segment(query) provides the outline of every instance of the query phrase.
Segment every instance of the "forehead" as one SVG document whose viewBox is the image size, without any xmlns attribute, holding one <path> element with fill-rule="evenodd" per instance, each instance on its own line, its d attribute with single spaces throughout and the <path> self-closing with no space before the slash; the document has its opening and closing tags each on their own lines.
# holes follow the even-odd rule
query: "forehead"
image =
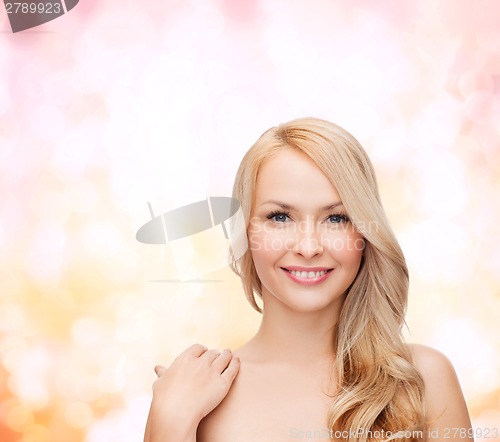
<svg viewBox="0 0 500 442">
<path fill-rule="evenodd" d="M 299 206 L 316 205 L 323 206 L 340 200 L 339 195 L 329 179 L 313 161 L 303 153 L 293 149 L 284 149 L 265 160 L 258 172 L 255 195 L 255 204 L 258 205 L 269 199 L 277 200 Z"/>
</svg>

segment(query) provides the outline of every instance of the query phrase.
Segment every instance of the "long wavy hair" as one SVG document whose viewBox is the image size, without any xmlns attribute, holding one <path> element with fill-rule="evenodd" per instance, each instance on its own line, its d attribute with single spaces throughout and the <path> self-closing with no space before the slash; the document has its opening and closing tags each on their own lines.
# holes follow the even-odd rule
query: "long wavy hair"
<svg viewBox="0 0 500 442">
<path fill-rule="evenodd" d="M 365 243 L 364 255 L 357 275 L 347 292 L 336 328 L 333 352 L 336 356 L 332 369 L 338 382 L 327 417 L 329 428 L 346 441 L 362 442 L 397 439 L 404 441 L 422 440 L 425 420 L 423 379 L 413 364 L 409 348 L 403 343 L 402 332 L 407 305 L 409 277 L 404 256 L 383 209 L 373 167 L 365 151 L 354 137 L 344 129 L 330 122 L 314 118 L 302 118 L 271 128 L 264 133 L 245 155 L 236 174 L 233 190 L 233 198 L 239 201 L 246 221 L 245 236 L 254 205 L 257 177 L 262 164 L 276 153 L 284 149 L 295 149 L 307 155 L 329 179 L 337 191 L 355 228 L 363 235 Z M 240 258 L 232 260 L 231 267 L 241 278 L 245 294 L 252 307 L 262 313 L 254 294 L 262 300 L 262 286 L 249 249 Z"/>
</svg>

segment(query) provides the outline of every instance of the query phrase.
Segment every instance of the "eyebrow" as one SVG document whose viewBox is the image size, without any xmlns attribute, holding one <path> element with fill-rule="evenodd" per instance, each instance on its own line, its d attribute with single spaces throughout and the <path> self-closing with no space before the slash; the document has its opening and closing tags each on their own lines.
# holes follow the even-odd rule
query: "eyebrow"
<svg viewBox="0 0 500 442">
<path fill-rule="evenodd" d="M 275 200 L 267 200 L 261 204 L 261 206 L 265 204 L 273 204 L 277 205 L 286 210 L 296 211 L 298 210 L 295 206 L 282 202 Z M 326 211 L 331 210 L 339 206 L 341 206 L 344 204 L 340 201 L 339 201 L 332 204 L 325 206 L 324 206 L 319 209 L 321 211 Z"/>
</svg>

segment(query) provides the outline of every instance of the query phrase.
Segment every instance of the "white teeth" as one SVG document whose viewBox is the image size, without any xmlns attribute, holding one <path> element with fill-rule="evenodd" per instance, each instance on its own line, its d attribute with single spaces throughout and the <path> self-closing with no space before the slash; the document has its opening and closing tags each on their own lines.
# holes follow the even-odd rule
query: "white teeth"
<svg viewBox="0 0 500 442">
<path fill-rule="evenodd" d="M 293 270 L 289 270 L 289 272 L 293 274 L 293 275 L 302 279 L 311 279 L 320 277 L 327 273 L 327 271 L 315 271 L 317 272 L 309 271 L 311 272 L 301 271 L 303 272 Z"/>
</svg>

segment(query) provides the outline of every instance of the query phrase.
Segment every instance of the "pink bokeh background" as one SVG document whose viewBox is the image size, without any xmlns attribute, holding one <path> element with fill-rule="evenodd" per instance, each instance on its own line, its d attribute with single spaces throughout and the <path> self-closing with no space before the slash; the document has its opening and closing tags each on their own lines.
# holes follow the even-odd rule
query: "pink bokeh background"
<svg viewBox="0 0 500 442">
<path fill-rule="evenodd" d="M 407 340 L 433 346 L 444 352 L 456 367 L 479 439 L 497 440 L 486 429 L 500 429 L 500 226 L 500 2 L 484 0 L 286 1 L 179 0 L 130 2 L 82 0 L 69 14 L 34 29 L 12 34 L 5 9 L 0 6 L 0 439 L 4 442 L 141 441 L 157 362 L 167 365 L 179 352 L 192 343 L 235 348 L 244 343 L 258 327 L 259 317 L 246 302 L 238 278 L 226 267 L 204 276 L 200 283 L 166 283 L 175 266 L 175 255 L 168 247 L 143 245 L 135 240 L 135 231 L 150 219 L 147 201 L 157 214 L 215 195 L 230 195 L 234 174 L 244 153 L 266 128 L 299 116 L 316 116 L 334 121 L 352 132 L 367 149 L 376 167 L 384 203 L 407 258 L 411 274 Z"/>
</svg>

